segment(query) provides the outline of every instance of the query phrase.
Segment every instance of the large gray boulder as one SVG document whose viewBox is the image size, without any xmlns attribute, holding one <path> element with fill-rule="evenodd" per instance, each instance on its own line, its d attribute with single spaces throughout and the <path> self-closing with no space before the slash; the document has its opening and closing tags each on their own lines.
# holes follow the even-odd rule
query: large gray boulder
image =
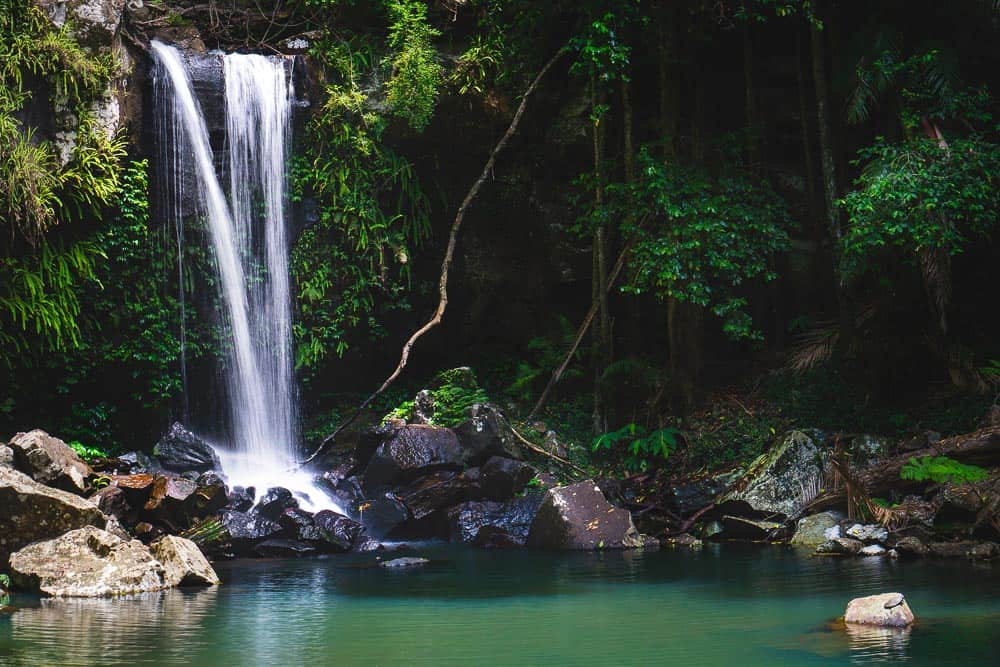
<svg viewBox="0 0 1000 667">
<path fill-rule="evenodd" d="M 547 491 L 532 524 L 527 540 L 527 546 L 554 549 L 579 550 L 636 548 L 644 545 L 644 538 L 636 530 L 629 512 L 608 503 L 601 491 L 591 479 L 568 486 L 557 487 Z"/>
<path fill-rule="evenodd" d="M 160 563 L 164 569 L 163 579 L 165 584 L 170 587 L 181 586 L 208 586 L 220 584 L 218 576 L 196 544 L 190 540 L 177 536 L 167 535 L 153 543 L 150 548 L 152 554 Z"/>
<path fill-rule="evenodd" d="M 419 477 L 441 470 L 459 470 L 463 463 L 458 439 L 451 429 L 425 425 L 408 425 L 395 430 L 379 445 L 368 464 L 364 474 L 364 484 L 367 489 L 378 489 L 412 481 Z"/>
<path fill-rule="evenodd" d="M 71 530 L 87 526 L 105 527 L 108 519 L 93 502 L 71 493 L 49 487 L 35 481 L 23 473 L 6 467 L 0 467 L 0 569 L 6 564 L 10 554 L 35 541 L 50 539 Z"/>
<path fill-rule="evenodd" d="M 840 536 L 839 525 L 846 517 L 839 512 L 830 511 L 804 517 L 798 521 L 797 528 L 790 542 L 794 545 L 810 546 L 815 547 L 829 540 Z"/>
<path fill-rule="evenodd" d="M 165 436 L 158 441 L 153 450 L 153 455 L 164 468 L 177 472 L 221 470 L 221 464 L 217 454 L 211 445 L 176 421 Z"/>
<path fill-rule="evenodd" d="M 800 515 L 806 506 L 817 494 L 822 487 L 828 455 L 820 446 L 815 437 L 800 431 L 792 431 L 784 436 L 771 450 L 760 456 L 751 464 L 743 478 L 719 502 L 729 514 L 754 514 L 776 520 Z"/>
<path fill-rule="evenodd" d="M 845 615 L 845 622 L 859 624 L 901 628 L 913 624 L 914 616 L 903 595 L 899 593 L 887 593 L 853 599 L 848 604 Z"/>
<path fill-rule="evenodd" d="M 137 540 L 126 541 L 94 526 L 87 526 L 69 532 L 52 540 L 34 543 L 10 555 L 11 581 L 19 588 L 58 597 L 103 597 L 155 591 L 168 587 L 163 566 L 153 556 L 149 549 Z"/>
<path fill-rule="evenodd" d="M 75 492 L 84 492 L 87 487 L 87 479 L 94 471 L 66 443 L 42 430 L 37 429 L 24 433 L 17 433 L 8 444 L 14 453 L 16 467 L 26 473 L 40 483 Z"/>
</svg>

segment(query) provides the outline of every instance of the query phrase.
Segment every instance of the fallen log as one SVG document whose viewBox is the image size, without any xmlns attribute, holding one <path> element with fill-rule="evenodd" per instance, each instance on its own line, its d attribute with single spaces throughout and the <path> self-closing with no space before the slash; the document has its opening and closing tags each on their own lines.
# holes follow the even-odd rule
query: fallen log
<svg viewBox="0 0 1000 667">
<path fill-rule="evenodd" d="M 983 466 L 1000 465 L 1000 426 L 991 426 L 973 432 L 941 440 L 926 448 L 897 455 L 871 468 L 854 472 L 852 476 L 853 483 L 862 488 L 870 496 L 886 495 L 890 490 L 905 491 L 916 490 L 926 485 L 926 482 L 901 479 L 900 472 L 910 459 L 928 456 L 946 456 L 962 463 Z M 839 487 L 822 492 L 807 506 L 805 514 L 812 514 L 846 503 L 848 492 L 846 484 Z"/>
</svg>

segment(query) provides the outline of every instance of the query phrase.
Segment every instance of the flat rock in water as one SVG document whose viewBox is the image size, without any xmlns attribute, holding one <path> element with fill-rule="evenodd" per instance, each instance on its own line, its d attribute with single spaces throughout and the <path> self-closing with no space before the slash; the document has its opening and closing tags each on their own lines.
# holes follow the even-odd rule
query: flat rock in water
<svg viewBox="0 0 1000 667">
<path fill-rule="evenodd" d="M 108 518 L 94 503 L 75 494 L 46 486 L 34 480 L 25 474 L 10 468 L 0 466 L 0 570 L 4 567 L 10 554 L 35 541 L 51 539 L 71 530 L 90 525 L 100 527 L 106 526 Z"/>
<path fill-rule="evenodd" d="M 554 488 L 547 491 L 532 524 L 527 540 L 527 546 L 555 549 L 581 550 L 638 548 L 645 545 L 645 541 L 636 529 L 628 511 L 611 505 L 591 479 L 568 486 Z"/>
<path fill-rule="evenodd" d="M 257 544 L 254 548 L 254 552 L 263 557 L 296 557 L 310 555 L 316 553 L 316 549 L 313 545 L 295 540 L 281 539 L 270 539 Z"/>
<path fill-rule="evenodd" d="M 14 454 L 16 467 L 25 472 L 37 482 L 72 492 L 83 492 L 87 487 L 87 479 L 94 471 L 67 445 L 61 440 L 50 435 L 44 431 L 36 429 L 26 433 L 17 433 L 11 440 L 9 445 Z"/>
<path fill-rule="evenodd" d="M 858 555 L 863 556 L 881 556 L 886 554 L 886 549 L 878 544 L 872 544 L 867 546 L 866 546 L 859 550 Z"/>
<path fill-rule="evenodd" d="M 18 587 L 58 597 L 104 597 L 154 591 L 169 587 L 164 578 L 164 568 L 147 547 L 137 540 L 126 541 L 94 526 L 87 526 L 67 533 L 55 539 L 32 544 L 13 554 L 10 559 L 12 579 Z"/>
<path fill-rule="evenodd" d="M 393 569 L 398 568 L 409 568 L 426 565 L 426 564 L 430 563 L 430 560 L 418 557 L 403 557 L 380 563 L 380 567 Z"/>
<path fill-rule="evenodd" d="M 824 542 L 817 547 L 816 553 L 823 555 L 856 555 L 864 547 L 863 543 L 852 538 L 839 537 Z"/>
<path fill-rule="evenodd" d="M 839 537 L 839 523 L 845 518 L 841 513 L 829 511 L 804 517 L 798 521 L 796 530 L 790 542 L 794 545 L 816 546 L 834 537 Z"/>
<path fill-rule="evenodd" d="M 900 628 L 910 625 L 914 620 L 914 616 L 903 595 L 899 593 L 885 593 L 851 600 L 847 607 L 844 618 L 845 622 L 858 624 Z"/>
<path fill-rule="evenodd" d="M 865 525 L 859 524 L 854 524 L 845 531 L 846 536 L 868 543 L 884 543 L 888 538 L 888 532 L 885 527 L 877 524 L 869 524 Z"/>
<path fill-rule="evenodd" d="M 218 585 L 220 581 L 216 573 L 197 545 L 190 540 L 177 536 L 167 535 L 154 542 L 150 548 L 153 555 L 160 562 L 164 569 L 164 582 L 169 586 L 205 586 Z"/>
</svg>

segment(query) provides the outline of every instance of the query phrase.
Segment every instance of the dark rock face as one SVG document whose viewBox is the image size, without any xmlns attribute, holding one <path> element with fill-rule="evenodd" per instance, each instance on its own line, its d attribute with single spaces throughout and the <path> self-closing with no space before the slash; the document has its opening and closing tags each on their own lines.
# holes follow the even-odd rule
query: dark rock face
<svg viewBox="0 0 1000 667">
<path fill-rule="evenodd" d="M 630 513 L 623 509 L 610 505 L 592 479 L 568 486 L 554 488 L 547 491 L 531 526 L 526 545 L 541 548 L 582 550 L 635 548 L 644 546 L 644 541 L 635 528 Z"/>
<path fill-rule="evenodd" d="M 332 498 L 336 499 L 341 507 L 349 507 L 364 496 L 359 479 L 355 476 L 345 476 L 342 469 L 336 469 L 327 472 L 317 478 L 317 481 L 321 486 Z"/>
<path fill-rule="evenodd" d="M 712 502 L 732 484 L 742 472 L 738 470 L 710 476 L 699 479 L 685 482 L 672 487 L 670 491 L 670 504 L 680 516 L 688 516 Z"/>
<path fill-rule="evenodd" d="M 235 486 L 229 491 L 225 508 L 231 510 L 239 512 L 247 512 L 253 507 L 255 500 L 255 489 L 252 487 L 246 488 L 239 486 Z"/>
<path fill-rule="evenodd" d="M 409 513 L 405 505 L 392 493 L 388 493 L 372 498 L 359 501 L 353 506 L 353 512 L 352 516 L 356 516 L 369 534 L 380 539 L 389 535 L 392 531 L 406 522 L 409 518 Z"/>
<path fill-rule="evenodd" d="M 280 487 L 272 487 L 263 494 L 253 511 L 262 516 L 276 522 L 284 510 L 291 508 L 298 508 L 298 502 L 287 488 Z"/>
<path fill-rule="evenodd" d="M 257 555 L 270 558 L 291 557 L 297 557 L 309 555 L 316 553 L 316 548 L 310 544 L 294 540 L 276 538 L 266 540 L 255 545 L 253 550 Z"/>
<path fill-rule="evenodd" d="M 926 556 L 928 552 L 927 548 L 919 538 L 911 536 L 905 536 L 896 541 L 894 548 L 900 556 L 905 557 L 914 557 L 914 558 Z"/>
<path fill-rule="evenodd" d="M 5 467 L 0 467 L 0 568 L 4 568 L 11 553 L 33 542 L 57 537 L 68 531 L 87 526 L 105 527 L 107 518 L 94 503 L 74 494 L 42 485 L 21 472 Z"/>
<path fill-rule="evenodd" d="M 347 517 L 328 510 L 322 510 L 313 517 L 314 527 L 318 533 L 317 543 L 325 546 L 327 551 L 350 551 L 365 529 L 361 524 Z"/>
<path fill-rule="evenodd" d="M 128 516 L 132 513 L 132 509 L 128 501 L 125 493 L 120 487 L 114 486 L 108 486 L 91 495 L 90 499 L 105 515 L 117 517 L 120 521 L 125 521 Z"/>
<path fill-rule="evenodd" d="M 469 420 L 456 427 L 455 431 L 461 444 L 462 452 L 465 463 L 469 465 L 479 465 L 492 456 L 499 456 L 517 459 L 523 458 L 523 452 L 506 419 L 498 407 L 488 404 L 476 404 L 472 406 Z"/>
<path fill-rule="evenodd" d="M 939 542 L 927 544 L 929 555 L 939 558 L 966 558 L 974 560 L 987 560 L 995 558 L 1000 554 L 1000 546 L 993 542 L 956 541 L 958 542 Z"/>
<path fill-rule="evenodd" d="M 494 456 L 487 460 L 480 469 L 480 485 L 485 497 L 497 500 L 504 500 L 512 497 L 523 490 L 536 473 L 535 469 L 523 462 L 507 458 Z"/>
<path fill-rule="evenodd" d="M 456 470 L 461 468 L 462 457 L 458 439 L 453 431 L 449 429 L 423 425 L 408 425 L 397 430 L 377 448 L 365 470 L 364 481 L 366 488 L 371 490 L 405 483 L 439 470 L 451 469 Z"/>
<path fill-rule="evenodd" d="M 829 540 L 819 545 L 816 550 L 816 554 L 837 555 L 855 555 L 859 553 L 864 546 L 864 542 L 851 538 L 842 537 Z"/>
<path fill-rule="evenodd" d="M 213 513 L 225 507 L 228 501 L 227 492 L 227 487 L 223 479 L 215 471 L 208 471 L 200 475 L 196 481 L 197 488 L 194 500 L 194 507 L 196 516 L 205 516 Z"/>
<path fill-rule="evenodd" d="M 289 508 L 284 510 L 277 520 L 285 535 L 297 540 L 307 542 L 322 539 L 319 530 L 314 523 L 314 515 L 308 511 L 298 508 Z"/>
<path fill-rule="evenodd" d="M 226 532 L 230 543 L 235 553 L 248 553 L 252 548 L 254 544 L 281 535 L 282 529 L 279 524 L 264 517 L 254 514 L 226 510 L 220 513 L 219 522 Z"/>
<path fill-rule="evenodd" d="M 221 470 L 221 465 L 218 456 L 209 444 L 185 428 L 180 423 L 174 422 L 169 431 L 154 447 L 153 455 L 164 468 L 177 472 Z"/>
<path fill-rule="evenodd" d="M 732 539 L 741 539 L 758 541 L 774 539 L 784 527 L 781 523 L 763 520 L 756 520 L 743 517 L 726 515 L 721 519 L 724 530 L 724 537 Z"/>
<path fill-rule="evenodd" d="M 519 498 L 515 498 L 506 503 L 491 501 L 475 501 L 464 503 L 451 509 L 449 515 L 452 541 L 468 543 L 486 547 L 522 546 L 526 543 L 532 523 L 543 499 L 542 494 L 535 494 Z"/>
<path fill-rule="evenodd" d="M 440 471 L 431 475 L 421 478 L 404 488 L 398 491 L 398 495 L 414 520 L 422 520 L 436 512 L 466 500 L 472 487 L 463 475 L 449 471 Z"/>
<path fill-rule="evenodd" d="M 16 467 L 40 483 L 76 493 L 80 493 L 87 489 L 87 478 L 93 474 L 92 469 L 67 445 L 61 440 L 51 436 L 44 431 L 37 429 L 26 433 L 18 433 L 10 440 L 9 447 L 13 452 Z"/>
</svg>

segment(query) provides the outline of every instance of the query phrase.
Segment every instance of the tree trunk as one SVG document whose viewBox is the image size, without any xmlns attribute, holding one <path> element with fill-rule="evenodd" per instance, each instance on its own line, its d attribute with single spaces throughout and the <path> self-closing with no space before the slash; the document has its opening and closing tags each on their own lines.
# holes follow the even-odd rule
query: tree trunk
<svg viewBox="0 0 1000 667">
<path fill-rule="evenodd" d="M 678 76 L 677 69 L 674 65 L 677 49 L 677 36 L 672 7 L 661 8 L 658 35 L 658 58 L 660 131 L 664 157 L 670 159 L 676 155 L 676 142 L 679 112 L 678 105 Z"/>
<path fill-rule="evenodd" d="M 761 146 L 761 132 L 757 99 L 754 81 L 753 62 L 753 36 L 749 25 L 743 27 L 744 69 L 746 128 L 747 135 L 746 139 L 747 165 L 751 172 L 759 176 L 762 169 Z"/>
<path fill-rule="evenodd" d="M 610 362 L 610 322 L 606 289 L 607 281 L 607 231 L 602 215 L 594 232 L 593 247 L 592 300 L 598 304 L 597 325 L 594 330 L 593 343 L 594 376 L 592 425 L 595 435 L 606 431 L 606 412 L 601 385 L 604 372 Z M 595 193 L 594 206 L 596 211 L 600 212 L 604 205 L 604 177 L 603 168 L 605 144 L 605 125 L 604 118 L 598 116 L 599 109 L 603 106 L 604 95 L 596 76 L 591 74 L 591 98 L 593 118 L 592 131 L 593 154 L 595 181 Z"/>
<path fill-rule="evenodd" d="M 821 165 L 823 178 L 827 225 L 831 237 L 835 243 L 839 243 L 842 233 L 839 214 L 836 202 L 838 198 L 838 182 L 836 170 L 836 159 L 830 114 L 830 105 L 826 74 L 824 37 L 822 30 L 814 24 L 810 24 L 813 77 L 815 90 L 817 119 L 819 132 Z"/>
</svg>

